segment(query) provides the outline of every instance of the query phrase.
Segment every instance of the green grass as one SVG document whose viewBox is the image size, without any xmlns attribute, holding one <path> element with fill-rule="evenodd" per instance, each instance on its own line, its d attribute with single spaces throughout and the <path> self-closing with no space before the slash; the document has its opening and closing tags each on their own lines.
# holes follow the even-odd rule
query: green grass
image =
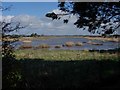
<svg viewBox="0 0 120 90">
<path fill-rule="evenodd" d="M 95 52 L 90 52 L 86 50 L 87 51 L 72 50 L 53 50 L 43 49 L 33 50 L 29 49 L 25 49 L 23 50 L 16 50 L 15 53 L 16 57 L 18 60 L 21 59 L 27 59 L 25 58 L 34 59 L 38 59 L 49 60 L 64 61 L 79 60 L 104 60 L 102 59 L 107 60 L 107 59 L 111 60 L 119 60 L 120 57 L 119 57 L 117 52 L 113 53 L 105 52 L 101 53 L 94 51 Z"/>
<path fill-rule="evenodd" d="M 100 52 L 95 51 L 91 52 L 87 50 L 86 51 L 70 50 L 54 50 L 42 49 L 34 50 L 30 49 L 26 49 L 24 50 L 16 50 L 15 52 L 16 56 L 16 60 L 12 60 L 9 58 L 2 60 L 2 65 L 3 71 L 2 73 L 3 77 L 2 81 L 3 89 L 10 88 L 26 88 L 24 89 L 31 88 L 29 89 L 34 88 L 46 89 L 51 88 L 56 89 L 73 88 L 110 88 L 119 87 L 120 83 L 120 77 L 119 79 L 120 73 L 120 63 L 118 55 L 118 52 L 107 52 L 105 51 L 100 53 Z"/>
</svg>

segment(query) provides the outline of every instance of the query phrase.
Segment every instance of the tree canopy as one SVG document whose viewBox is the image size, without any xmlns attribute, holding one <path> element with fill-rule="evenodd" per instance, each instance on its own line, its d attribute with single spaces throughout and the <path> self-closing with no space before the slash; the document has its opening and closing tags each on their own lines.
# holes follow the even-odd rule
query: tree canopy
<svg viewBox="0 0 120 90">
<path fill-rule="evenodd" d="M 62 16 L 67 15 L 77 15 L 78 17 L 77 21 L 73 23 L 78 27 L 76 28 L 82 28 L 83 30 L 87 30 L 92 33 L 107 34 L 113 34 L 116 30 L 116 29 L 120 27 L 120 2 L 59 2 L 58 5 L 59 9 L 63 11 L 64 12 L 65 12 L 67 13 L 62 15 L 58 14 L 54 13 L 55 12 L 47 13 L 46 16 L 47 17 L 54 19 L 52 20 L 56 19 L 60 19 Z M 69 21 L 69 19 L 64 19 L 63 23 L 68 23 Z M 85 28 L 88 27 L 88 29 Z"/>
</svg>

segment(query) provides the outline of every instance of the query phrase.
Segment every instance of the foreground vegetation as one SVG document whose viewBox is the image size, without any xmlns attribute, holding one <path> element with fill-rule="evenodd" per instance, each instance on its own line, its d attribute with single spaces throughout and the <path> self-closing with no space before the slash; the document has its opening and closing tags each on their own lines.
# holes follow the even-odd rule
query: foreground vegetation
<svg viewBox="0 0 120 90">
<path fill-rule="evenodd" d="M 57 61 L 53 60 L 51 61 L 47 61 L 39 59 L 31 59 L 27 58 L 29 59 L 19 60 L 20 61 L 15 60 L 7 61 L 3 60 L 3 83 L 3 90 L 9 88 L 7 89 L 14 88 L 21 88 L 31 89 L 35 88 L 46 89 L 50 88 L 53 89 L 74 88 L 72 89 L 79 88 L 88 88 L 86 89 L 93 88 L 120 88 L 120 77 L 119 79 L 120 73 L 120 63 L 119 61 L 111 60 L 108 59 L 99 61 L 95 60 L 85 60 L 79 61 L 81 60 L 67 61 Z"/>
<path fill-rule="evenodd" d="M 21 48 L 17 50 L 16 51 L 16 48 L 14 53 L 16 57 L 15 58 L 7 57 L 2 59 L 2 84 L 3 90 L 9 88 L 7 89 L 14 88 L 20 88 L 31 89 L 35 88 L 46 89 L 50 88 L 53 89 L 74 88 L 117 88 L 115 87 L 120 88 L 120 77 L 119 79 L 120 73 L 120 58 L 119 53 L 120 55 L 120 49 L 105 51 L 104 50 L 98 51 L 82 50 L 84 51 L 74 50 L 50 50 L 48 49 L 48 45 L 44 44 L 36 48 L 34 48 L 31 46 L 22 46 Z M 76 43 L 68 42 L 64 44 L 69 47 L 70 47 L 74 45 L 79 46 L 83 45 L 80 42 Z M 54 47 L 57 48 L 62 47 L 58 45 Z"/>
<path fill-rule="evenodd" d="M 25 49 L 23 50 L 16 50 L 15 52 L 16 58 L 20 60 L 21 59 L 25 59 L 27 58 L 32 59 L 36 59 L 51 60 L 55 60 L 59 61 L 59 60 L 63 61 L 66 60 L 64 61 L 77 60 L 93 60 L 93 59 L 97 60 L 101 60 L 105 59 L 106 61 L 106 59 L 113 60 L 119 60 L 120 56 L 117 54 L 120 52 L 111 52 L 107 51 L 101 52 L 94 51 L 96 52 L 91 52 L 87 50 L 82 51 L 76 50 L 56 50 L 40 49 L 35 50 L 29 49 Z"/>
<path fill-rule="evenodd" d="M 68 50 L 54 50 L 42 49 L 34 50 L 30 49 L 27 49 L 23 50 L 15 50 L 16 58 L 3 58 L 2 68 L 3 70 L 2 74 L 3 76 L 2 80 L 3 82 L 3 90 L 9 88 L 22 88 L 31 89 L 35 88 L 46 89 L 50 88 L 53 89 L 74 88 L 119 88 L 120 82 L 120 77 L 119 79 L 120 73 L 120 63 L 119 59 L 120 59 L 119 55 L 119 51 L 108 51 L 110 52 L 104 51 L 90 51 L 86 50 L 82 51 Z"/>
</svg>

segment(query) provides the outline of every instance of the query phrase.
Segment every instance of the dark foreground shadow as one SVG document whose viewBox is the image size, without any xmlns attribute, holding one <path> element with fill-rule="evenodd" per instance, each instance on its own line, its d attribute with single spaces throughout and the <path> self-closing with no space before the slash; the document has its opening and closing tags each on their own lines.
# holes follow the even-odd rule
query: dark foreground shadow
<svg viewBox="0 0 120 90">
<path fill-rule="evenodd" d="M 28 89 L 35 88 L 39 88 L 43 89 L 48 88 L 60 89 L 65 88 L 120 88 L 120 61 L 114 61 L 106 60 L 100 61 L 94 60 L 76 61 L 49 61 L 39 60 L 33 59 L 35 60 L 30 59 L 26 59 L 24 60 L 17 61 L 15 60 L 11 61 L 11 62 L 7 60 L 3 60 L 3 89 L 10 88 L 24 88 Z"/>
</svg>

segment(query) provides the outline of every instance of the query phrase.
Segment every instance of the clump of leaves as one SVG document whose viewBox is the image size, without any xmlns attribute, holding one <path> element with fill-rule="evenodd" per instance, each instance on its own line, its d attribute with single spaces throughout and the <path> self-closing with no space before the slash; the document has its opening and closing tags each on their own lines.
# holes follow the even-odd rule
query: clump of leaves
<svg viewBox="0 0 120 90">
<path fill-rule="evenodd" d="M 75 24 L 77 28 L 80 28 L 84 30 L 87 30 L 92 33 L 107 34 L 113 34 L 116 30 L 117 29 L 120 27 L 120 2 L 59 2 L 58 4 L 59 10 L 61 10 L 66 13 L 64 14 L 58 14 L 53 12 L 45 14 L 47 15 L 45 16 L 54 19 L 52 20 L 56 19 L 59 19 L 64 16 L 67 15 L 77 15 L 78 17 L 77 21 L 75 23 L 74 21 L 74 26 Z M 68 23 L 69 21 L 69 19 L 64 19 L 63 21 L 64 23 Z M 88 27 L 88 29 L 85 28 Z"/>
</svg>

